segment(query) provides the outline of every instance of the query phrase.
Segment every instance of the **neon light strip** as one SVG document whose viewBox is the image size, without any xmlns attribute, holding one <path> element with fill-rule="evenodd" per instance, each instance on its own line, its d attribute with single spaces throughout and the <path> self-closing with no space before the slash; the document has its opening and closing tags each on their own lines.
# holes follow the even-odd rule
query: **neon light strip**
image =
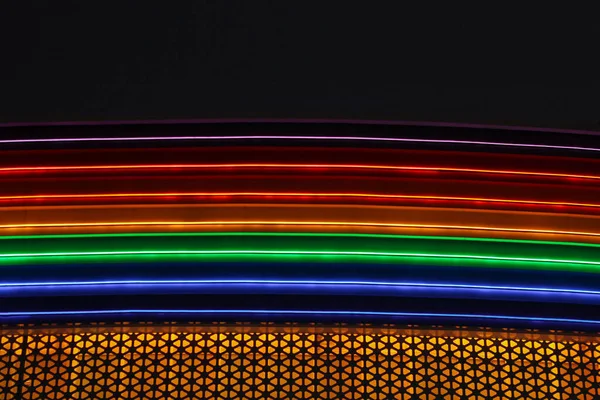
<svg viewBox="0 0 600 400">
<path fill-rule="evenodd" d="M 182 310 L 166 309 L 125 309 L 123 310 L 50 311 L 39 311 L 27 312 L 23 311 L 11 312 L 0 312 L 0 317 L 4 318 L 17 317 L 50 316 L 85 315 L 99 315 L 144 314 L 193 314 L 202 315 L 235 314 L 273 315 L 344 316 L 359 316 L 406 317 L 479 319 L 494 320 L 508 320 L 533 322 L 570 323 L 600 325 L 600 320 L 593 320 L 562 318 L 536 317 L 513 316 L 480 314 L 428 313 L 395 312 L 373 311 L 329 310 L 304 310 L 232 309 L 219 310 L 215 309 L 186 309 Z"/>
<path fill-rule="evenodd" d="M 0 288 L 52 287 L 99 286 L 126 285 L 207 285 L 220 284 L 243 285 L 248 284 L 271 285 L 336 285 L 398 287 L 435 288 L 489 290 L 497 290 L 552 293 L 577 294 L 600 296 L 600 291 L 574 289 L 533 287 L 454 284 L 432 283 L 398 282 L 366 281 L 332 281 L 310 280 L 255 280 L 251 279 L 235 280 L 212 279 L 214 280 L 122 280 L 90 281 L 81 281 L 33 282 L 0 283 Z"/>
<path fill-rule="evenodd" d="M 503 199 L 487 198 L 461 197 L 426 196 L 410 195 L 395 195 L 375 194 L 353 193 L 261 193 L 249 192 L 245 193 L 217 192 L 208 193 L 204 192 L 191 193 L 116 193 L 88 194 L 30 195 L 0 196 L 0 200 L 59 199 L 113 198 L 168 197 L 271 197 L 297 197 L 334 198 L 338 197 L 345 198 L 393 199 L 435 200 L 479 202 L 514 204 L 523 204 L 557 206 L 600 208 L 600 204 L 584 203 L 556 202 L 529 200 Z"/>
<path fill-rule="evenodd" d="M 370 238 L 393 239 L 439 240 L 469 242 L 515 243 L 539 245 L 588 247 L 595 248 L 600 248 L 600 244 L 551 241 L 512 239 L 483 238 L 444 236 L 383 234 L 371 233 L 352 233 L 276 232 L 161 232 L 159 233 L 109 233 L 85 234 L 30 235 L 6 236 L 0 236 L 0 241 L 5 240 L 53 239 L 77 239 L 100 238 L 151 237 L 217 237 L 226 236 L 237 237 L 241 236 L 254 237 L 323 237 L 346 238 Z"/>
<path fill-rule="evenodd" d="M 55 138 L 33 139 L 14 139 L 0 140 L 0 144 L 48 143 L 89 142 L 125 142 L 148 141 L 173 141 L 198 140 L 202 141 L 207 140 L 219 141 L 240 140 L 254 140 L 258 139 L 271 140 L 283 140 L 287 141 L 302 140 L 331 141 L 355 141 L 405 143 L 459 144 L 460 145 L 476 145 L 529 148 L 585 151 L 600 152 L 600 148 L 595 148 L 571 146 L 534 144 L 457 140 L 424 139 L 402 138 L 335 136 L 300 136 L 294 135 L 288 136 L 266 135 L 252 135 L 250 136 L 178 136 L 112 137 L 74 138 Z"/>
<path fill-rule="evenodd" d="M 185 226 L 242 225 L 288 226 L 296 226 L 355 227 L 411 228 L 440 229 L 472 230 L 500 232 L 533 233 L 557 235 L 568 235 L 600 237 L 600 233 L 571 231 L 507 228 L 502 228 L 478 226 L 438 225 L 417 224 L 371 223 L 339 222 L 327 222 L 321 221 L 309 222 L 287 221 L 144 221 L 142 222 L 109 222 L 87 223 L 58 223 L 36 224 L 20 224 L 0 225 L 0 229 L 44 228 L 53 228 L 99 227 L 160 226 L 169 226 L 180 225 Z"/>
<path fill-rule="evenodd" d="M 171 164 L 149 164 L 147 165 L 105 165 L 83 166 L 54 166 L 32 167 L 12 167 L 0 168 L 0 172 L 32 172 L 65 171 L 110 170 L 173 169 L 218 169 L 241 168 L 303 169 L 317 168 L 322 169 L 356 169 L 379 170 L 404 171 L 422 171 L 476 173 L 511 175 L 540 176 L 547 177 L 600 180 L 600 176 L 540 172 L 532 171 L 496 170 L 440 167 L 400 166 L 356 165 L 312 164 Z"/>
<path fill-rule="evenodd" d="M 173 294 L 179 293 L 212 294 L 292 294 L 315 295 L 370 295 L 388 297 L 414 297 L 510 300 L 578 304 L 593 304 L 600 305 L 600 292 L 586 291 L 570 291 L 565 289 L 547 290 L 541 288 L 532 290 L 516 287 L 498 287 L 471 285 L 452 285 L 387 283 L 381 282 L 351 283 L 327 281 L 255 281 L 212 281 L 153 281 L 121 281 L 90 283 L 92 282 L 31 283 L 0 285 L 0 296 L 6 297 L 59 296 L 91 296 L 103 294 L 115 295 L 122 294 Z"/>
<path fill-rule="evenodd" d="M 268 250 L 166 250 L 162 251 L 159 250 L 155 251 L 105 251 L 83 252 L 63 252 L 41 253 L 6 253 L 0 254 L 0 260 L 5 259 L 5 260 L 17 258 L 41 258 L 46 257 L 50 258 L 69 257 L 110 256 L 142 256 L 179 255 L 215 255 L 219 256 L 236 255 L 248 256 L 259 255 L 274 255 L 309 256 L 313 255 L 320 256 L 335 256 L 400 257 L 459 259 L 478 260 L 520 262 L 554 263 L 559 264 L 574 264 L 581 265 L 600 266 L 600 261 L 595 261 L 560 259 L 533 258 L 467 255 L 450 254 L 416 253 L 377 252 L 361 251 L 304 251 Z"/>
</svg>

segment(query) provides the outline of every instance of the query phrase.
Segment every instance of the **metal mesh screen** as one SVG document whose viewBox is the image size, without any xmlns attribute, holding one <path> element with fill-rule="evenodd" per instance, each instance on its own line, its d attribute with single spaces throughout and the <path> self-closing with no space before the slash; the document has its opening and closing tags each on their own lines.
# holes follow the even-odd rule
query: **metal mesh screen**
<svg viewBox="0 0 600 400">
<path fill-rule="evenodd" d="M 325 326 L 314 324 L 131 324 L 61 325 L 3 327 L 0 333 L 0 399 L 181 399 L 196 398 L 229 399 L 302 398 L 309 399 L 447 399 L 473 398 L 594 399 L 600 397 L 600 344 L 597 336 L 573 333 L 454 328 L 346 325 Z"/>
</svg>

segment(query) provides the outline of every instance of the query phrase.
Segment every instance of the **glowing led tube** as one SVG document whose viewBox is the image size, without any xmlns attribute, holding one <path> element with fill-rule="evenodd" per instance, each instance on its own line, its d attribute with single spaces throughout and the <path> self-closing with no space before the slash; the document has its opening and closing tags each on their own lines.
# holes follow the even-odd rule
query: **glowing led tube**
<svg viewBox="0 0 600 400">
<path fill-rule="evenodd" d="M 353 261 L 384 261 L 389 259 L 395 262 L 408 259 L 414 262 L 427 260 L 436 261 L 469 262 L 500 263 L 516 264 L 521 268 L 530 269 L 540 265 L 544 268 L 550 268 L 569 269 L 598 272 L 600 261 L 517 257 L 484 256 L 480 255 L 452 254 L 380 252 L 368 251 L 297 251 L 275 250 L 168 250 L 164 251 L 105 251 L 83 252 L 17 253 L 0 254 L 0 263 L 5 264 L 9 263 L 22 262 L 37 264 L 41 261 L 67 259 L 72 263 L 81 258 L 96 261 L 107 260 L 124 257 L 132 260 L 149 259 L 156 261 L 162 259 L 167 259 L 172 261 L 174 257 L 180 259 L 200 258 L 204 261 L 214 258 L 218 259 L 239 258 L 247 259 L 256 258 L 262 260 L 273 258 L 277 260 L 294 258 L 293 259 L 312 257 L 337 260 L 349 259 Z"/>
<path fill-rule="evenodd" d="M 351 198 L 376 200 L 417 200 L 458 201 L 503 204 L 520 204 L 538 206 L 577 207 L 594 208 L 600 208 L 600 203 L 579 203 L 542 201 L 532 200 L 465 197 L 428 196 L 412 195 L 395 195 L 360 193 L 285 193 L 275 192 L 271 193 L 259 192 L 194 192 L 172 193 L 166 193 L 109 193 L 87 194 L 48 194 L 0 196 L 0 200 L 30 200 L 63 199 L 71 200 L 82 199 L 125 198 L 146 198 L 209 197 L 232 197 L 297 198 L 305 201 L 309 198 Z"/>
<path fill-rule="evenodd" d="M 509 263 L 525 269 L 535 268 L 537 264 L 556 259 L 564 269 L 600 264 L 600 244 L 559 242 L 448 237 L 402 235 L 276 232 L 187 232 L 182 233 L 138 233 L 120 234 L 8 236 L 0 239 L 0 263 L 11 264 L 91 262 L 129 260 L 138 261 L 159 259 L 166 260 L 188 260 L 192 262 L 216 261 L 227 257 L 239 260 L 269 258 L 312 260 L 323 262 L 335 262 L 337 258 L 346 259 L 350 262 L 402 263 L 419 264 L 426 261 L 431 264 L 474 264 L 481 267 L 491 262 Z M 558 268 L 547 262 L 544 267 Z"/>
<path fill-rule="evenodd" d="M 418 287 L 455 288 L 493 290 L 526 291 L 535 292 L 600 295 L 600 291 L 563 288 L 554 288 L 538 287 L 482 285 L 466 284 L 409 282 L 336 280 L 289 280 L 267 279 L 229 279 L 181 280 L 173 279 L 171 280 L 110 280 L 88 281 L 58 281 L 36 282 L 0 282 L 0 288 L 71 286 L 151 285 L 172 284 L 190 285 L 197 284 L 265 284 L 288 285 L 344 285 L 367 286 L 402 287 Z"/>
<path fill-rule="evenodd" d="M 266 309 L 140 309 L 130 309 L 114 310 L 108 309 L 106 310 L 80 310 L 74 311 L 70 310 L 58 311 L 32 311 L 0 312 L 0 318 L 53 316 L 57 317 L 64 316 L 119 315 L 138 314 L 146 315 L 150 314 L 159 315 L 164 314 L 211 315 L 238 315 L 242 314 L 257 315 L 308 316 L 336 316 L 351 317 L 356 316 L 412 318 L 436 318 L 459 319 L 501 320 L 512 321 L 524 321 L 534 323 L 544 322 L 549 323 L 584 324 L 589 325 L 600 325 L 600 320 L 544 317 L 483 314 L 433 313 L 422 313 L 375 311 L 333 310 L 288 310 Z"/>
<path fill-rule="evenodd" d="M 572 230 L 573 225 L 582 230 L 595 232 L 600 225 L 600 217 L 583 214 L 567 215 L 553 212 L 547 213 L 537 213 L 508 210 L 494 210 L 466 208 L 418 207 L 411 206 L 401 207 L 387 205 L 321 204 L 286 204 L 271 202 L 267 203 L 172 204 L 98 205 L 66 205 L 19 206 L 0 208 L 0 219 L 3 226 L 23 222 L 22 226 L 43 223 L 102 223 L 106 222 L 135 223 L 148 221 L 160 223 L 164 221 L 178 220 L 212 224 L 221 222 L 228 223 L 238 221 L 242 223 L 253 221 L 266 224 L 277 222 L 294 224 L 307 222 L 343 224 L 348 223 L 373 224 L 396 224 L 418 226 L 428 225 L 459 226 L 465 225 L 500 228 L 562 230 Z"/>
<path fill-rule="evenodd" d="M 0 254 L 27 253 L 35 246 L 36 253 L 93 252 L 110 250 L 115 252 L 144 250 L 149 251 L 225 251 L 232 250 L 267 251 L 349 251 L 422 254 L 431 252 L 444 254 L 448 252 L 468 255 L 537 258 L 569 259 L 574 257 L 585 260 L 593 260 L 600 259 L 600 244 L 532 240 L 421 235 L 409 235 L 366 233 L 296 232 L 237 232 L 172 232 L 75 234 L 0 236 Z"/>
<path fill-rule="evenodd" d="M 0 293 L 8 296 L 21 293 L 34 294 L 68 293 L 74 291 L 92 295 L 97 290 L 123 291 L 144 289 L 156 292 L 161 289 L 175 290 L 193 288 L 204 290 L 220 290 L 257 289 L 268 293 L 274 289 L 289 292 L 298 291 L 325 294 L 331 292 L 343 292 L 392 295 L 406 292 L 444 297 L 450 295 L 477 297 L 502 297 L 533 298 L 539 301 L 561 302 L 573 300 L 600 303 L 600 291 L 563 288 L 508 286 L 449 283 L 402 282 L 329 280 L 293 280 L 271 279 L 232 279 L 141 280 L 67 281 L 27 282 L 16 282 L 0 283 Z"/>
<path fill-rule="evenodd" d="M 178 226 L 196 227 L 204 227 L 212 231 L 230 226 L 250 227 L 254 226 L 269 230 L 274 227 L 289 228 L 297 226 L 317 229 L 336 228 L 391 228 L 424 229 L 470 231 L 483 231 L 528 234 L 538 234 L 558 236 L 579 236 L 600 237 L 600 232 L 567 231 L 557 230 L 506 228 L 484 226 L 411 224 L 368 222 L 363 223 L 359 222 L 301 221 L 147 221 L 125 222 L 108 222 L 72 223 L 41 223 L 19 224 L 0 225 L 0 229 L 13 230 L 26 230 L 29 234 L 31 229 L 64 228 L 126 227 L 167 227 L 171 229 Z M 562 240 L 568 242 L 570 240 Z"/>
<path fill-rule="evenodd" d="M 593 248 L 600 249 L 600 244 L 552 241 L 513 239 L 482 238 L 472 237 L 451 236 L 417 235 L 382 234 L 378 233 L 339 233 L 317 232 L 158 232 L 154 233 L 109 233 L 75 234 L 35 235 L 0 236 L 0 242 L 10 240 L 14 241 L 36 239 L 82 239 L 105 238 L 135 238 L 152 237 L 156 238 L 177 237 L 278 237 L 289 237 L 296 238 L 309 237 L 338 238 L 342 239 L 349 238 L 399 239 L 413 239 L 423 241 L 437 240 L 446 241 L 517 244 L 545 245 L 556 246 L 571 246 Z"/>
<path fill-rule="evenodd" d="M 373 252 L 363 251 L 350 252 L 350 251 L 339 252 L 333 251 L 307 251 L 255 250 L 200 250 L 196 251 L 192 250 L 169 250 L 165 251 L 122 251 L 74 252 L 38 253 L 6 253 L 0 254 L 0 259 L 19 258 L 58 257 L 95 256 L 131 255 L 230 255 L 320 255 L 361 256 L 404 257 L 433 258 L 467 259 L 530 262 L 536 262 L 569 264 L 600 265 L 600 261 L 571 260 L 515 257 L 484 256 L 472 255 L 444 254 L 414 253 Z"/>
<path fill-rule="evenodd" d="M 123 137 L 52 138 L 22 139 L 8 139 L 0 140 L 0 144 L 52 143 L 103 142 L 125 142 L 148 141 L 185 141 L 189 140 L 198 141 L 266 140 L 289 141 L 307 140 L 308 141 L 341 141 L 411 143 L 449 144 L 457 145 L 492 146 L 543 149 L 568 150 L 600 152 L 600 148 L 594 148 L 574 146 L 551 145 L 516 143 L 481 141 L 453 140 L 427 139 L 405 138 L 395 138 L 354 136 L 310 136 L 288 135 L 284 136 L 276 135 L 249 135 L 247 136 L 237 135 L 221 136 L 157 136 Z"/>
<path fill-rule="evenodd" d="M 88 165 L 25 167 L 0 167 L 0 172 L 13 173 L 21 172 L 25 173 L 30 172 L 36 173 L 58 171 L 56 172 L 111 170 L 153 170 L 190 169 L 221 169 L 242 168 L 287 169 L 355 169 L 397 171 L 455 172 L 464 173 L 532 176 L 577 179 L 587 179 L 598 180 L 600 176 L 556 173 L 533 171 L 521 171 L 440 167 L 405 166 L 326 164 L 284 164 L 249 163 L 245 164 L 156 164 L 134 165 Z"/>
</svg>

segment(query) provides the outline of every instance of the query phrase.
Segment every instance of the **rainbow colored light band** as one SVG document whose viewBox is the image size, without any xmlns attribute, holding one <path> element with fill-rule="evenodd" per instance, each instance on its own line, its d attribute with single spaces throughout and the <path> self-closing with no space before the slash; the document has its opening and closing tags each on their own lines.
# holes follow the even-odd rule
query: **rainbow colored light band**
<svg viewBox="0 0 600 400">
<path fill-rule="evenodd" d="M 71 138 L 29 138 L 0 140 L 1 145 L 37 144 L 7 149 L 0 170 L 6 188 L 0 196 L 0 291 L 12 298 L 5 314 L 58 317 L 50 311 L 19 312 L 18 307 L 36 303 L 23 297 L 63 294 L 87 297 L 85 290 L 106 296 L 118 292 L 152 294 L 153 290 L 186 295 L 174 286 L 194 286 L 193 293 L 227 295 L 251 286 L 261 294 L 287 294 L 289 290 L 310 294 L 366 294 L 378 296 L 420 297 L 470 299 L 482 298 L 494 302 L 500 298 L 535 303 L 564 301 L 572 310 L 600 302 L 594 283 L 600 268 L 600 235 L 597 162 L 588 157 L 600 148 L 492 141 L 358 136 L 258 135 L 82 137 Z M 494 313 L 461 314 L 326 310 L 329 314 L 390 317 L 417 316 L 472 318 L 482 315 L 503 319 Z M 389 144 L 472 146 L 469 152 L 391 149 Z M 109 144 L 105 150 L 43 149 L 50 144 Z M 539 150 L 578 151 L 568 158 L 524 155 Z M 96 315 L 103 319 L 107 314 L 81 303 L 79 312 L 71 308 L 65 315 Z M 122 304 L 116 313 L 157 313 Z M 581 283 L 586 289 L 569 288 L 575 284 L 556 285 L 562 275 Z M 183 310 L 200 316 L 220 311 L 217 303 L 209 310 Z M 231 276 L 268 279 L 228 280 L 224 266 L 231 266 Z M 435 269 L 448 283 L 436 283 L 437 277 L 422 277 Z M 162 154 L 160 147 L 170 142 L 181 147 Z M 387 144 L 374 150 L 357 150 L 368 143 Z M 261 312 L 238 306 L 224 312 Z M 130 147 L 141 142 L 152 142 L 152 149 Z M 585 320 L 547 318 L 549 323 Z M 533 321 L 518 311 L 514 320 Z M 292 312 L 304 313 L 302 304 L 295 304 Z M 481 152 L 492 149 L 497 153 L 489 158 Z M 448 277 L 464 270 L 464 279 Z M 421 276 L 422 282 L 410 283 L 411 277 Z M 552 284 L 544 285 L 546 276 L 552 276 Z M 503 284 L 489 283 L 492 276 Z M 536 270 L 555 270 L 546 275 Z M 277 314 L 288 310 L 265 310 Z"/>
</svg>

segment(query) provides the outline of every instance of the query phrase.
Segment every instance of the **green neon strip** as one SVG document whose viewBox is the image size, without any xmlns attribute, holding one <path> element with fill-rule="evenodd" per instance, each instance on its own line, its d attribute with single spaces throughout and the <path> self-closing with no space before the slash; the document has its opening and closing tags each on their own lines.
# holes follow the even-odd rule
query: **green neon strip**
<svg viewBox="0 0 600 400">
<path fill-rule="evenodd" d="M 424 264 L 490 266 L 530 269 L 556 269 L 600 271 L 600 246 L 592 244 L 574 245 L 564 242 L 397 235 L 322 233 L 303 233 L 225 232 L 213 233 L 203 232 L 199 233 L 172 233 L 116 234 L 11 236 L 9 240 L 0 240 L 0 265 L 63 263 L 89 263 L 123 261 L 146 262 L 154 260 L 167 261 L 179 260 L 206 261 L 240 260 L 275 261 L 281 262 L 290 260 L 328 262 L 355 262 Z"/>
<path fill-rule="evenodd" d="M 206 262 L 215 261 L 304 262 L 308 261 L 327 262 L 396 263 L 441 265 L 517 268 L 526 269 L 556 269 L 563 270 L 600 272 L 600 262 L 576 260 L 555 259 L 481 256 L 457 254 L 365 252 L 304 251 L 264 250 L 212 250 L 186 251 L 168 250 L 170 251 L 131 251 L 31 253 L 17 253 L 0 255 L 0 264 L 41 264 L 63 262 L 90 262 L 95 263 L 116 262 L 202 261 Z"/>
<path fill-rule="evenodd" d="M 377 234 L 349 233 L 275 232 L 165 232 L 163 233 L 112 233 L 90 234 L 72 234 L 38 235 L 0 236 L 0 240 L 61 239 L 111 238 L 140 237 L 205 237 L 234 236 L 267 237 L 275 236 L 282 237 L 331 237 L 348 238 L 352 237 L 373 238 L 402 239 L 435 240 L 443 240 L 498 243 L 516 243 L 540 245 L 565 246 L 575 246 L 596 248 L 600 249 L 600 244 L 557 241 L 544 241 L 520 239 L 506 239 L 451 236 L 417 235 Z"/>
<path fill-rule="evenodd" d="M 509 261 L 560 263 L 575 264 L 600 265 L 600 262 L 593 261 L 550 259 L 541 259 L 510 257 L 496 257 L 471 255 L 423 253 L 403 253 L 347 251 L 348 252 L 322 251 L 308 251 L 260 250 L 200 250 L 196 251 L 188 250 L 170 250 L 162 251 L 158 251 L 123 251 L 89 252 L 49 253 L 42 253 L 6 254 L 0 255 L 3 258 L 26 258 L 49 257 L 92 256 L 133 255 L 195 254 L 204 255 L 241 254 L 243 255 L 262 254 L 271 255 L 331 255 L 354 256 L 372 256 L 395 257 L 458 258 Z"/>
<path fill-rule="evenodd" d="M 552 242 L 485 240 L 441 237 L 361 234 L 353 235 L 336 234 L 254 233 L 246 233 L 192 234 L 110 235 L 65 235 L 64 239 L 51 236 L 36 239 L 4 240 L 0 241 L 0 255 L 40 253 L 91 253 L 112 251 L 116 252 L 185 251 L 227 251 L 232 250 L 328 252 L 376 252 L 395 254 L 458 254 L 501 258 L 562 259 L 600 262 L 600 247 L 596 245 L 587 246 L 551 245 Z"/>
</svg>

